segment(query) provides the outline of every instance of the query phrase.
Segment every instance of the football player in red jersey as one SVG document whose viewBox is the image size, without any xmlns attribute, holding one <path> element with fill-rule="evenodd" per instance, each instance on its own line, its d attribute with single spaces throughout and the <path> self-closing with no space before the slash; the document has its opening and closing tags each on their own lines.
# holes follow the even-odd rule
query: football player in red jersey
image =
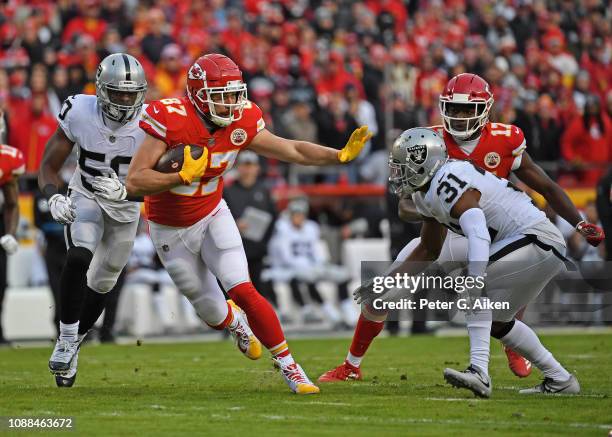
<svg viewBox="0 0 612 437">
<path fill-rule="evenodd" d="M 224 296 L 207 282 L 211 276 L 216 277 L 230 296 L 245 312 L 254 334 L 270 351 L 285 380 L 293 392 L 300 394 L 319 393 L 318 389 L 291 356 L 279 321 L 272 307 L 255 289 L 249 278 L 247 262 L 238 228 L 222 196 L 223 174 L 231 168 L 239 152 L 247 148 L 264 156 L 304 165 L 331 165 L 349 162 L 357 156 L 371 135 L 366 126 L 356 129 L 343 149 L 338 150 L 303 141 L 288 140 L 274 135 L 265 128 L 261 110 L 247 99 L 247 90 L 239 67 L 228 57 L 218 54 L 208 54 L 197 59 L 188 72 L 187 97 L 166 99 L 152 102 L 143 113 L 140 126 L 148 134 L 131 162 L 126 183 L 128 194 L 145 196 L 145 206 L 150 225 L 150 234 L 161 260 L 180 291 L 192 301 L 204 301 L 206 309 L 199 315 L 214 328 L 223 328 L 227 322 L 221 316 L 226 306 Z M 180 145 L 195 145 L 204 147 L 204 152 L 199 159 L 192 159 L 189 146 L 184 148 L 184 162 L 179 173 L 164 174 L 153 169 L 165 151 Z"/>
<path fill-rule="evenodd" d="M 517 126 L 489 122 L 488 117 L 494 100 L 487 81 L 474 74 L 463 73 L 454 77 L 448 82 L 439 99 L 439 106 L 444 125 L 435 127 L 443 136 L 450 158 L 471 161 L 477 166 L 506 179 L 513 173 L 528 186 L 542 195 L 556 212 L 575 227 L 594 247 L 604 239 L 604 232 L 599 226 L 585 222 L 567 195 L 525 152 L 526 144 L 523 132 Z M 371 342 L 381 332 L 386 315 L 361 313 L 347 357 L 343 364 L 321 375 L 319 382 L 331 382 L 361 379 L 361 362 Z M 449 231 L 438 262 L 464 260 L 467 253 L 466 238 Z M 505 348 L 510 368 L 517 377 L 527 377 L 531 371 L 531 363 L 510 349 Z M 421 219 L 410 198 L 400 199 L 399 214 L 402 219 L 408 221 L 417 221 Z M 398 255 L 396 263 L 404 261 L 417 246 L 421 239 L 417 238 L 409 243 Z M 521 319 L 522 311 L 516 318 Z"/>
<path fill-rule="evenodd" d="M 6 280 L 7 266 L 7 254 L 14 254 L 18 248 L 18 243 L 15 237 L 19 220 L 18 197 L 19 193 L 17 181 L 18 176 L 25 172 L 25 162 L 21 151 L 7 145 L 0 145 L 0 184 L 4 197 L 4 203 L 0 202 L 0 208 L 3 212 L 3 218 L 0 222 L 0 317 L 2 313 L 2 305 L 4 294 L 7 284 Z M 3 335 L 2 327 L 0 322 L 0 345 L 7 343 Z"/>
</svg>

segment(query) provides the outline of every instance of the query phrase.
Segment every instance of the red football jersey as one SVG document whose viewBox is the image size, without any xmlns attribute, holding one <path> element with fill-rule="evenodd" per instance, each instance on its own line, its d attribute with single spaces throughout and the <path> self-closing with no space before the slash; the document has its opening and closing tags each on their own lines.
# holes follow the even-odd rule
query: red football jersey
<svg viewBox="0 0 612 437">
<path fill-rule="evenodd" d="M 512 170 L 516 170 L 515 162 L 520 163 L 517 159 L 522 155 L 526 148 L 526 142 L 522 130 L 516 126 L 499 123 L 494 123 L 488 122 L 482 130 L 479 141 L 472 153 L 468 155 L 462 150 L 452 136 L 447 132 L 443 130 L 442 126 L 432 127 L 443 135 L 448 152 L 450 158 L 470 161 L 475 165 L 492 173 L 500 177 L 507 178 Z"/>
<path fill-rule="evenodd" d="M 0 186 L 4 185 L 14 177 L 23 174 L 25 171 L 25 161 L 22 152 L 15 148 L 7 145 L 0 145 Z"/>
<path fill-rule="evenodd" d="M 162 193 L 145 197 L 145 211 L 149 220 L 159 224 L 177 227 L 187 227 L 197 222 L 213 211 L 222 199 L 223 181 L 222 175 L 232 167 L 239 151 L 247 147 L 258 132 L 265 128 L 261 109 L 249 101 L 245 107 L 241 119 L 225 127 L 218 129 L 211 134 L 187 97 L 164 99 L 150 103 L 142 114 L 140 125 L 147 133 L 165 142 L 169 149 L 181 144 L 206 147 L 209 152 L 209 161 L 205 174 L 201 179 L 197 179 L 189 186 L 180 185 Z"/>
</svg>

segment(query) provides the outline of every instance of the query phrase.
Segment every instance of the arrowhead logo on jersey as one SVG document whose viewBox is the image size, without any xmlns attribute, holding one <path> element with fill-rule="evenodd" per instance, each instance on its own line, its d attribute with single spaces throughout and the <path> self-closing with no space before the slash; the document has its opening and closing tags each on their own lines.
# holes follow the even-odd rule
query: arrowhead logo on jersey
<svg viewBox="0 0 612 437">
<path fill-rule="evenodd" d="M 501 158 L 499 154 L 495 152 L 490 152 L 485 155 L 484 160 L 486 166 L 491 169 L 495 168 L 499 166 L 501 162 Z"/>
<path fill-rule="evenodd" d="M 245 143 L 247 139 L 247 134 L 245 130 L 241 128 L 238 128 L 233 130 L 230 136 L 230 140 L 233 145 L 239 146 Z"/>
<path fill-rule="evenodd" d="M 206 75 L 204 71 L 202 69 L 199 64 L 195 63 L 191 66 L 191 67 L 188 73 L 188 75 L 189 79 L 198 80 L 206 80 Z"/>
<path fill-rule="evenodd" d="M 415 145 L 407 148 L 407 155 L 408 153 L 407 159 L 408 159 L 417 164 L 421 164 L 426 161 L 427 155 L 427 147 L 424 145 Z"/>
</svg>

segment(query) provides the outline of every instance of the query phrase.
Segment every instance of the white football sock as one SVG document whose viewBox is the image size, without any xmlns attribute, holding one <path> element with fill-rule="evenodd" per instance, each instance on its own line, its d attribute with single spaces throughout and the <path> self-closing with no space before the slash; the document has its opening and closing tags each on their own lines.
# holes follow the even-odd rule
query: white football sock
<svg viewBox="0 0 612 437">
<path fill-rule="evenodd" d="M 60 321 L 60 340 L 67 340 L 73 342 L 77 340 L 78 334 L 79 321 L 71 324 L 65 324 Z"/>
<path fill-rule="evenodd" d="M 277 357 L 277 359 L 280 363 L 282 367 L 286 367 L 291 365 L 295 363 L 295 362 L 291 354 L 290 353 L 285 356 L 281 357 Z"/>
<path fill-rule="evenodd" d="M 363 358 L 363 356 L 359 357 L 355 356 L 349 351 L 346 360 L 347 362 L 355 367 L 360 367 L 361 362 Z"/>
<path fill-rule="evenodd" d="M 478 310 L 466 315 L 467 328 L 470 341 L 470 365 L 476 367 L 488 376 L 488 369 L 490 354 L 490 338 L 492 319 L 491 310 Z"/>
<path fill-rule="evenodd" d="M 556 381 L 567 381 L 571 376 L 542 344 L 534 331 L 521 321 L 515 320 L 513 328 L 500 341 L 506 346 L 517 352 L 530 361 L 548 377 Z"/>
</svg>

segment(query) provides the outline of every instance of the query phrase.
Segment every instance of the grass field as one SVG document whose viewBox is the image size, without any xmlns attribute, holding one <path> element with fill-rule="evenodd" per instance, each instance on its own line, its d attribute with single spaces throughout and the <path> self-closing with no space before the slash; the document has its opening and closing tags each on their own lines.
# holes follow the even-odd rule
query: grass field
<svg viewBox="0 0 612 437">
<path fill-rule="evenodd" d="M 390 338 L 376 341 L 363 365 L 365 382 L 323 385 L 321 395 L 301 397 L 292 394 L 273 369 L 269 359 L 251 362 L 241 356 L 229 342 L 108 346 L 86 346 L 81 350 L 77 383 L 72 389 L 57 389 L 46 367 L 51 348 L 0 350 L 0 416 L 73 416 L 77 435 L 242 435 L 498 435 L 583 435 L 606 436 L 612 427 L 612 335 L 544 336 L 543 341 L 579 379 L 583 389 L 580 396 L 520 396 L 516 389 L 536 384 L 540 378 L 536 372 L 526 380 L 518 380 L 507 369 L 505 356 L 494 340 L 491 367 L 494 391 L 492 399 L 482 400 L 444 384 L 442 373 L 444 367 L 463 367 L 467 358 L 467 339 L 430 337 Z M 290 342 L 295 355 L 313 379 L 332 366 L 340 363 L 346 352 L 348 339 L 298 340 Z M 20 430 L 15 435 L 28 434 Z"/>
</svg>

